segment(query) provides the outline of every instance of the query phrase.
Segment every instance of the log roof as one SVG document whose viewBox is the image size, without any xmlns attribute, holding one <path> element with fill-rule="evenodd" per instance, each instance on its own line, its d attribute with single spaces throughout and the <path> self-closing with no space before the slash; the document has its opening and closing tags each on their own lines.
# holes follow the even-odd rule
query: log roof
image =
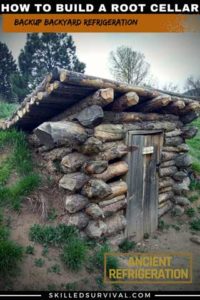
<svg viewBox="0 0 200 300">
<path fill-rule="evenodd" d="M 129 111 L 144 112 L 158 112 L 156 105 L 150 105 L 150 101 L 160 98 L 168 96 L 170 97 L 170 102 L 166 104 L 161 108 L 159 106 L 159 113 L 171 113 L 184 117 L 186 114 L 191 113 L 198 115 L 200 110 L 200 102 L 193 97 L 188 97 L 186 98 L 182 95 L 170 93 L 143 87 L 134 86 L 119 82 L 100 78 L 66 70 L 54 69 L 52 73 L 46 76 L 42 82 L 31 94 L 26 97 L 19 107 L 9 119 L 2 123 L 0 123 L 0 129 L 7 129 L 13 127 L 28 131 L 32 130 L 45 121 L 49 120 L 67 110 L 69 107 L 92 94 L 99 89 L 112 88 L 114 91 L 114 98 L 116 99 L 128 92 L 135 92 L 139 97 L 139 102 L 134 106 L 128 109 Z M 108 104 L 107 110 L 111 109 Z M 152 108 L 149 110 L 149 106 Z"/>
</svg>

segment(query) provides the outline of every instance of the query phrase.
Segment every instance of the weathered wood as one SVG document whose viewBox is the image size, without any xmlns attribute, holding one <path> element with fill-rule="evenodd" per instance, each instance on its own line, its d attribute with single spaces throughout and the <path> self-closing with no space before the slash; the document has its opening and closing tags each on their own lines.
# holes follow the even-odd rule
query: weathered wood
<svg viewBox="0 0 200 300">
<path fill-rule="evenodd" d="M 184 141 L 182 137 L 178 136 L 174 136 L 176 137 L 165 138 L 165 142 L 164 145 L 167 146 L 177 146 L 183 143 L 183 141 Z"/>
<path fill-rule="evenodd" d="M 160 168 L 170 167 L 171 166 L 175 166 L 175 160 L 167 160 L 169 161 L 165 161 L 160 164 Z"/>
<path fill-rule="evenodd" d="M 108 236 L 112 235 L 123 230 L 126 226 L 127 222 L 124 216 L 119 212 L 113 216 L 106 219 L 105 220 L 106 226 L 107 224 L 107 229 L 105 235 Z"/>
<path fill-rule="evenodd" d="M 95 158 L 95 160 L 101 159 L 110 161 L 114 159 L 123 157 L 125 155 L 129 152 L 129 147 L 122 142 L 115 141 L 117 142 L 108 142 L 103 144 L 102 148 L 102 152 L 101 152 L 93 158 Z"/>
<path fill-rule="evenodd" d="M 93 177 L 99 179 L 106 181 L 107 181 L 113 178 L 113 177 L 117 177 L 126 174 L 128 171 L 128 164 L 124 161 L 121 161 L 108 165 L 108 167 L 103 173 L 99 174 L 94 174 Z"/>
<path fill-rule="evenodd" d="M 170 166 L 172 167 L 161 168 L 159 169 L 159 173 L 160 177 L 165 177 L 170 176 L 177 172 L 177 168 L 174 166 Z"/>
<path fill-rule="evenodd" d="M 111 109 L 114 111 L 122 111 L 128 108 L 129 107 L 136 105 L 138 103 L 139 99 L 138 95 L 134 92 L 128 92 L 115 100 L 112 105 Z"/>
<path fill-rule="evenodd" d="M 105 111 L 104 114 L 104 122 L 115 123 L 117 124 L 122 123 L 141 122 L 144 121 L 178 121 L 178 117 L 173 115 L 165 114 L 165 115 L 154 113 L 148 113 L 148 114 L 136 112 L 120 112 L 118 113 L 110 111 Z"/>
<path fill-rule="evenodd" d="M 172 201 L 174 196 L 173 192 L 168 192 L 160 194 L 159 195 L 159 204 L 164 202 L 168 200 Z"/>
<path fill-rule="evenodd" d="M 168 187 L 173 186 L 174 182 L 174 180 L 170 177 L 165 177 L 165 178 L 160 180 L 159 183 L 159 189 L 162 189 Z"/>
<path fill-rule="evenodd" d="M 118 211 L 125 208 L 127 204 L 127 200 L 125 198 L 124 200 L 118 201 L 116 202 L 103 207 L 102 209 L 104 217 L 106 218 L 114 214 Z"/>
<path fill-rule="evenodd" d="M 151 98 L 160 95 L 160 93 L 156 91 L 152 91 L 151 89 L 140 87 L 130 85 L 119 82 L 96 77 L 70 71 L 61 69 L 56 71 L 56 76 L 52 78 L 59 79 L 60 79 L 60 81 L 64 83 L 77 85 L 82 86 L 88 86 L 96 88 L 111 88 L 115 89 L 116 92 L 126 93 L 131 91 L 135 92 L 140 96 L 147 98 Z"/>
<path fill-rule="evenodd" d="M 109 186 L 111 190 L 111 194 L 104 199 L 105 201 L 116 197 L 119 196 L 123 195 L 128 192 L 127 191 L 128 187 L 127 188 L 127 183 L 121 180 L 116 181 L 109 184 Z"/>
<path fill-rule="evenodd" d="M 95 200 L 107 198 L 105 197 L 109 196 L 112 192 L 111 187 L 103 181 L 98 179 L 92 179 L 88 181 L 87 184 L 85 184 L 82 190 L 82 193 L 83 195 L 88 197 L 89 198 L 95 198 Z"/>
<path fill-rule="evenodd" d="M 63 176 L 60 180 L 59 183 L 59 187 L 61 187 L 71 192 L 75 192 L 81 189 L 86 182 L 90 179 L 87 175 L 84 174 L 79 172 L 74 172 L 76 173 L 71 173 Z"/>
<path fill-rule="evenodd" d="M 102 122 L 104 115 L 103 109 L 99 106 L 97 105 L 93 105 L 84 109 L 79 113 L 75 115 L 73 119 L 78 120 L 80 124 L 86 127 L 90 127 L 88 128 L 94 127 L 98 125 Z"/>
<path fill-rule="evenodd" d="M 113 101 L 114 97 L 114 92 L 112 88 L 105 88 L 107 89 L 102 89 L 98 90 L 94 93 L 88 96 L 82 100 L 77 103 L 73 105 L 65 111 L 52 119 L 54 121 L 56 121 L 66 119 L 73 119 L 74 115 L 75 115 L 83 110 L 89 106 L 93 105 L 97 105 L 103 107 L 107 105 Z"/>
<path fill-rule="evenodd" d="M 163 152 L 175 152 L 173 153 L 188 152 L 189 150 L 189 146 L 186 144 L 182 144 L 175 147 L 173 146 L 164 146 L 163 148 Z"/>
<path fill-rule="evenodd" d="M 171 131 L 182 126 L 182 123 L 179 121 L 170 121 L 172 122 L 166 121 L 154 121 L 156 122 L 150 121 L 145 121 L 143 122 L 136 122 L 132 124 L 130 123 L 124 123 L 124 125 L 123 126 L 125 131 L 136 130 L 165 130 L 166 132 Z"/>
<path fill-rule="evenodd" d="M 192 112 L 199 112 L 200 110 L 200 103 L 197 101 L 192 101 L 192 102 L 187 104 L 186 106 L 181 112 L 182 115 L 185 115 Z"/>
<path fill-rule="evenodd" d="M 85 154 L 92 155 L 96 154 L 103 150 L 103 145 L 102 141 L 101 141 L 98 139 L 94 137 L 89 137 L 83 145 L 81 145 L 80 150 L 82 152 Z"/>
<path fill-rule="evenodd" d="M 81 167 L 88 159 L 86 155 L 77 152 L 73 152 L 69 154 L 65 156 L 64 156 L 61 162 L 61 168 L 64 173 L 74 172 L 81 168 Z"/>
<path fill-rule="evenodd" d="M 87 134 L 84 128 L 80 125 L 73 122 L 65 122 L 59 121 L 61 122 L 45 122 L 35 129 L 35 133 L 39 139 L 41 143 L 42 144 L 48 147 L 54 147 L 55 143 L 57 145 L 61 145 L 65 144 L 69 146 L 73 144 L 73 143 L 77 143 L 79 144 L 84 143 L 87 138 Z"/>
<path fill-rule="evenodd" d="M 175 129 L 175 130 L 168 132 L 167 131 L 165 135 L 167 138 L 170 137 L 168 138 L 173 137 L 180 136 L 182 134 L 182 130 L 180 129 Z"/>
<path fill-rule="evenodd" d="M 159 194 L 161 194 L 173 191 L 173 187 L 171 186 L 167 187 L 166 187 L 159 190 Z"/>
<path fill-rule="evenodd" d="M 177 156 L 175 160 L 176 164 L 177 167 L 182 168 L 188 167 L 192 164 L 192 160 L 190 156 L 187 154 L 181 154 Z"/>
<path fill-rule="evenodd" d="M 177 155 L 177 153 L 172 152 L 168 152 L 162 151 L 161 156 L 161 161 L 164 162 L 175 159 Z M 164 151 L 165 146 L 163 149 Z"/>
<path fill-rule="evenodd" d="M 70 213 L 75 213 L 83 209 L 87 206 L 89 202 L 87 198 L 79 194 L 75 194 L 73 195 L 67 195 L 65 201 L 65 209 Z"/>
<path fill-rule="evenodd" d="M 164 108 L 168 113 L 172 113 L 178 115 L 180 114 L 180 110 L 183 110 L 184 109 L 186 105 L 185 101 L 181 100 L 176 100 L 178 101 L 174 101 L 170 103 Z M 173 98 L 172 99 L 173 101 Z"/>
<path fill-rule="evenodd" d="M 185 139 L 190 139 L 196 136 L 197 132 L 198 132 L 198 128 L 196 127 L 184 127 L 183 130 L 182 137 Z"/>
<path fill-rule="evenodd" d="M 102 124 L 94 128 L 94 136 L 99 139 L 103 141 L 111 141 L 122 140 L 124 137 L 124 133 L 123 126 L 121 125 L 106 124 Z"/>
<path fill-rule="evenodd" d="M 157 97 L 150 100 L 146 101 L 143 103 L 137 105 L 137 110 L 144 112 L 150 112 L 159 110 L 161 108 L 166 106 L 172 101 L 171 96 L 167 95 L 159 95 L 161 96 L 157 96 Z"/>
<path fill-rule="evenodd" d="M 126 197 L 125 195 L 122 195 L 115 197 L 109 200 L 102 201 L 98 203 L 101 208 L 105 207 L 106 206 L 117 202 L 125 199 Z"/>
<path fill-rule="evenodd" d="M 170 210 L 172 209 L 173 205 L 171 202 L 172 201 L 167 201 L 165 205 L 161 207 L 158 208 L 158 216 L 159 218 L 165 214 Z"/>
<path fill-rule="evenodd" d="M 90 161 L 86 162 L 83 166 L 83 171 L 87 174 L 99 174 L 103 172 L 107 169 L 108 165 L 108 162 L 104 160 L 99 160 L 101 161 Z"/>
</svg>

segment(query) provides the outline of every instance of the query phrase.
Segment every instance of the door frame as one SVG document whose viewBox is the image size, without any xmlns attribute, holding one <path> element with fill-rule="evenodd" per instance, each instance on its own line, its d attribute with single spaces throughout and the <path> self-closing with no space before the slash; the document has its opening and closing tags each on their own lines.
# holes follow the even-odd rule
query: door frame
<svg viewBox="0 0 200 300">
<path fill-rule="evenodd" d="M 138 129 L 140 130 L 131 130 L 127 131 L 125 139 L 126 146 L 127 144 L 129 148 L 130 147 L 129 138 L 133 136 L 134 135 L 146 135 L 161 134 L 162 136 L 162 141 L 164 138 L 164 130 L 160 129 L 160 130 L 145 130 Z M 129 193 L 130 180 L 129 171 L 124 177 L 124 179 L 126 182 L 128 186 L 127 195 L 127 199 L 126 216 L 126 220 L 127 218 L 127 214 L 129 198 L 130 198 Z M 134 151 L 134 149 L 128 152 L 129 153 L 125 156 L 124 160 L 128 163 L 128 166 L 131 158 L 132 152 L 133 151 Z M 125 235 L 128 239 L 129 236 L 128 235 L 127 226 L 125 230 Z M 161 154 L 163 145 L 163 142 L 160 150 L 160 154 Z"/>
</svg>

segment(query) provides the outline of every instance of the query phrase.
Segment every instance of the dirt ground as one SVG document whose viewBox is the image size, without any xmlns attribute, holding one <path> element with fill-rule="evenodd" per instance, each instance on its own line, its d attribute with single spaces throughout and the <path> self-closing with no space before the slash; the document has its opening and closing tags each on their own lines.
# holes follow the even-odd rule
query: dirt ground
<svg viewBox="0 0 200 300">
<path fill-rule="evenodd" d="M 28 235 L 30 227 L 34 224 L 40 224 L 44 223 L 38 209 L 27 199 L 20 214 L 14 212 L 6 211 L 7 218 L 9 217 L 11 229 L 11 238 L 26 248 L 29 244 L 35 247 L 35 255 L 26 255 L 20 266 L 21 270 L 17 276 L 9 281 L 3 282 L 0 281 L 0 288 L 4 290 L 51 290 L 118 290 L 158 290 L 171 290 L 182 291 L 187 290 L 196 291 L 200 290 L 200 245 L 194 243 L 190 241 L 192 234 L 188 224 L 190 220 L 188 216 L 177 217 L 165 216 L 163 219 L 165 223 L 171 226 L 167 229 L 156 232 L 149 238 L 138 244 L 135 251 L 140 252 L 158 252 L 163 251 L 168 252 L 190 252 L 193 256 L 193 284 L 171 285 L 145 285 L 141 284 L 137 285 L 128 284 L 114 285 L 109 285 L 101 283 L 101 273 L 97 271 L 89 272 L 86 267 L 77 273 L 71 272 L 63 265 L 60 259 L 60 253 L 59 249 L 49 248 L 49 252 L 45 255 L 43 253 L 43 246 L 30 241 Z M 49 271 L 49 268 L 56 264 L 60 266 L 59 274 Z M 45 261 L 44 266 L 40 267 L 35 265 L 35 259 L 41 258 Z M 173 225 L 179 226 L 179 231 L 176 230 Z M 195 205 L 200 205 L 200 201 Z"/>
</svg>

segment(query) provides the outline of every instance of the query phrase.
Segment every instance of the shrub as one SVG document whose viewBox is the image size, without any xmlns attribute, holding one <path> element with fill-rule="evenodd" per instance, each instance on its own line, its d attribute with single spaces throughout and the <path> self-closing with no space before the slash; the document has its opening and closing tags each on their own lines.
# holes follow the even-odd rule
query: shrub
<svg viewBox="0 0 200 300">
<path fill-rule="evenodd" d="M 75 271 L 76 271 L 82 268 L 82 266 L 86 259 L 87 249 L 86 245 L 83 240 L 76 238 L 69 240 L 67 244 L 64 247 L 61 257 L 63 261 L 70 270 Z"/>
<path fill-rule="evenodd" d="M 35 250 L 33 246 L 30 245 L 26 247 L 26 249 L 25 253 L 27 254 L 34 255 Z"/>
<path fill-rule="evenodd" d="M 60 224 L 57 226 L 43 226 L 38 224 L 34 224 L 30 229 L 29 233 L 29 237 L 31 241 L 34 241 L 46 246 L 49 245 L 54 246 L 58 246 L 65 243 L 72 238 L 77 237 L 78 233 L 77 229 L 73 226 L 69 226 L 64 224 Z"/>
<path fill-rule="evenodd" d="M 95 254 L 93 261 L 93 262 L 96 266 L 98 268 L 103 271 L 104 267 L 104 259 L 105 253 L 107 253 L 112 252 L 107 244 L 103 244 L 97 251 Z M 117 269 L 119 266 L 119 262 L 117 258 L 118 257 L 112 256 L 107 256 L 106 261 L 106 269 L 108 273 L 109 269 Z"/>
<path fill-rule="evenodd" d="M 195 209 L 193 208 L 188 208 L 185 213 L 188 215 L 186 216 L 193 217 L 195 216 Z"/>
<path fill-rule="evenodd" d="M 191 229 L 196 231 L 200 231 L 200 218 L 196 219 L 195 219 L 190 222 L 190 227 Z"/>
<path fill-rule="evenodd" d="M 35 259 L 34 264 L 35 262 L 35 266 L 40 267 L 40 268 L 44 266 L 45 262 L 46 261 L 41 258 L 37 259 Z"/>
<path fill-rule="evenodd" d="M 127 252 L 134 249 L 136 247 L 136 243 L 134 241 L 130 241 L 127 239 L 126 239 L 119 245 L 119 249 L 123 252 Z"/>
<path fill-rule="evenodd" d="M 0 273 L 5 276 L 5 275 L 9 275 L 13 273 L 17 268 L 19 264 L 22 260 L 23 256 L 23 248 L 17 244 L 13 241 L 7 240 L 2 240 L 4 241 L 0 241 Z"/>
</svg>

